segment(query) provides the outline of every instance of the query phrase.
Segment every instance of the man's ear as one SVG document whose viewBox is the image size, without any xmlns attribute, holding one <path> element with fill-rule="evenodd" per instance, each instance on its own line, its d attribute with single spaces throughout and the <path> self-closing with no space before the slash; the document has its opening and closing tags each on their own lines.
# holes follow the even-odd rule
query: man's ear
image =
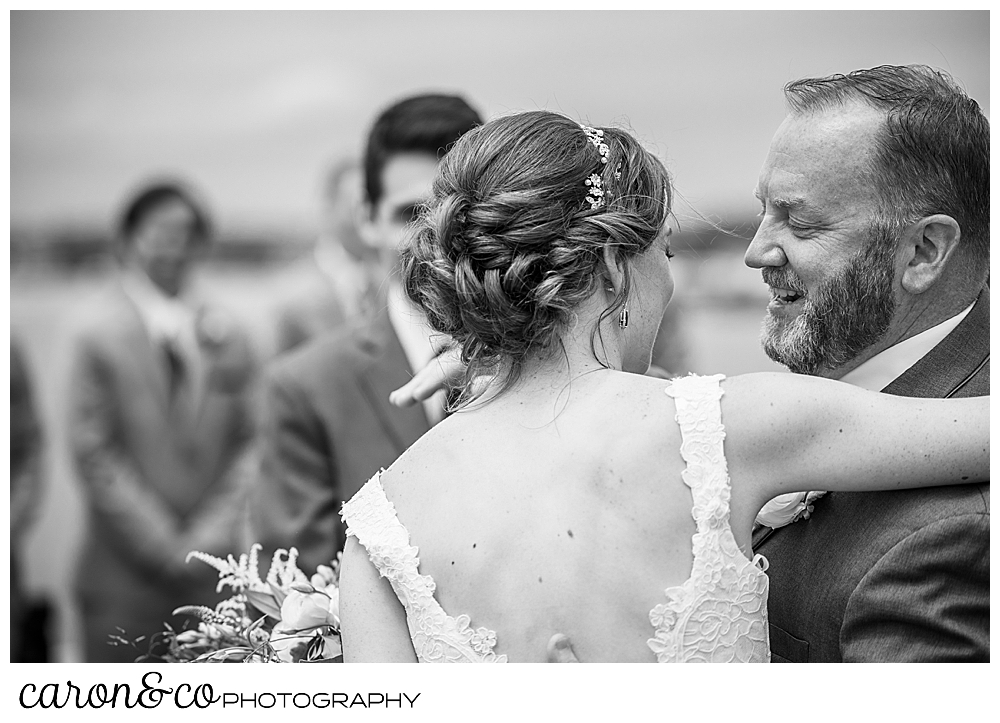
<svg viewBox="0 0 1000 723">
<path fill-rule="evenodd" d="M 624 283 L 624 272 L 622 266 L 624 262 L 618 257 L 617 248 L 608 243 L 603 250 L 604 270 L 601 276 L 602 287 L 616 296 L 621 293 Z"/>
<path fill-rule="evenodd" d="M 130 258 L 133 240 L 126 237 L 120 234 L 116 234 L 113 239 L 112 244 L 112 252 L 114 256 L 120 264 L 125 264 Z"/>
<path fill-rule="evenodd" d="M 921 219 L 907 228 L 904 232 L 903 246 L 904 262 L 901 284 L 906 291 L 912 294 L 924 293 L 934 285 L 944 272 L 961 241 L 961 227 L 953 217 L 942 214 L 935 214 Z"/>
<path fill-rule="evenodd" d="M 381 237 L 376 227 L 374 220 L 374 210 L 369 202 L 367 200 L 354 204 L 352 210 L 354 217 L 355 226 L 362 241 L 369 247 L 377 251 L 381 249 Z"/>
</svg>

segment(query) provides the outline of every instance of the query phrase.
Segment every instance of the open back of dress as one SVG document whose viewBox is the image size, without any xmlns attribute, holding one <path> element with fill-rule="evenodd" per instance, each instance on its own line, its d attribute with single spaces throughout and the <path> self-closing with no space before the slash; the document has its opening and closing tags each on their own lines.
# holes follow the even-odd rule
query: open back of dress
<svg viewBox="0 0 1000 723">
<path fill-rule="evenodd" d="M 665 599 L 654 606 L 649 614 L 653 635 L 647 643 L 658 662 L 768 662 L 770 658 L 768 639 L 766 562 L 758 555 L 752 563 L 740 551 L 730 527 L 730 484 L 723 446 L 725 431 L 721 418 L 722 376 L 691 376 L 672 380 L 664 391 L 674 399 L 682 438 L 681 454 L 686 466 L 681 477 L 692 492 L 696 532 L 692 539 L 693 573 L 683 584 L 665 589 Z M 409 535 L 384 492 L 378 472 L 342 509 L 348 535 L 357 537 L 381 575 L 387 578 L 404 608 L 413 647 L 420 662 L 507 662 L 507 655 L 497 654 L 494 648 L 502 646 L 503 636 L 485 627 L 474 627 L 468 615 L 450 616 L 435 599 L 435 581 L 429 576 L 420 574 L 418 549 L 410 544 Z"/>
</svg>

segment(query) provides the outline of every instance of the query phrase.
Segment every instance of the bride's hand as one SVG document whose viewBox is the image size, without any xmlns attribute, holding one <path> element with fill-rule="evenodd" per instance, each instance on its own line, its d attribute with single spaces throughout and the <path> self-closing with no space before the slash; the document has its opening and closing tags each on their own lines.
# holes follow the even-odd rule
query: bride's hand
<svg viewBox="0 0 1000 723">
<path fill-rule="evenodd" d="M 390 393 L 389 399 L 392 404 L 398 407 L 409 407 L 432 396 L 435 392 L 459 381 L 463 376 L 465 368 L 460 358 L 460 349 L 455 344 L 448 344 L 439 351 L 438 355 L 417 372 L 412 379 L 403 386 Z"/>
</svg>

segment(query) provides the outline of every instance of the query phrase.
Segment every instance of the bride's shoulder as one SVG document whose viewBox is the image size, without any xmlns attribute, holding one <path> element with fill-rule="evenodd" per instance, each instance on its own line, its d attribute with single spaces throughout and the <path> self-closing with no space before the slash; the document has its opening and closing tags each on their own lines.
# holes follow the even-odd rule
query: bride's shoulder
<svg viewBox="0 0 1000 723">
<path fill-rule="evenodd" d="M 411 497 L 419 497 L 425 494 L 428 486 L 441 476 L 442 470 L 447 470 L 455 455 L 461 439 L 456 437 L 456 421 L 449 417 L 434 426 L 407 449 L 387 468 L 381 471 L 378 481 L 390 501 L 404 501 Z"/>
<path fill-rule="evenodd" d="M 685 388 L 690 389 L 698 388 L 703 389 L 711 388 L 726 378 L 722 375 L 704 376 L 691 374 L 684 376 L 679 375 L 668 379 L 663 377 L 618 372 L 608 390 L 611 395 L 627 399 L 629 404 L 643 406 L 664 407 L 664 400 L 685 392 Z"/>
<path fill-rule="evenodd" d="M 604 383 L 587 396 L 585 403 L 585 413 L 601 430 L 602 435 L 610 437 L 621 436 L 632 438 L 648 436 L 644 433 L 649 430 L 654 438 L 665 428 L 669 428 L 676 412 L 670 394 L 672 380 L 630 373 L 618 372 L 605 378 Z"/>
</svg>

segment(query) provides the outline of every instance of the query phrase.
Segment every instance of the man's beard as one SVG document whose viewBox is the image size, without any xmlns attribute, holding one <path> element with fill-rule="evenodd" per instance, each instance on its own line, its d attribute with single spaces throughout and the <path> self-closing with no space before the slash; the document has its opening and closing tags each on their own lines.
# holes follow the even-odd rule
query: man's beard
<svg viewBox="0 0 1000 723">
<path fill-rule="evenodd" d="M 840 272 L 806 297 L 801 313 L 788 323 L 770 312 L 765 316 L 760 340 L 769 358 L 797 373 L 816 375 L 822 370 L 841 367 L 878 341 L 888 330 L 897 305 L 893 294 L 895 238 L 887 230 L 873 229 L 865 246 Z M 765 282 L 772 287 L 805 290 L 804 285 L 789 268 L 764 267 L 762 274 Z"/>
</svg>

